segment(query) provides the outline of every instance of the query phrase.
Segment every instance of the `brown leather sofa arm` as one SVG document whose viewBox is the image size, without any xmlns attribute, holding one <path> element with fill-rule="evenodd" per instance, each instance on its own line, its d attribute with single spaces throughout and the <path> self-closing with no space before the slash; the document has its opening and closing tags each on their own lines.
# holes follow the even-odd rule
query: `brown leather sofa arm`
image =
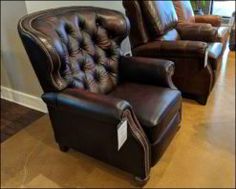
<svg viewBox="0 0 236 189">
<path fill-rule="evenodd" d="M 69 89 L 69 88 L 59 93 L 46 93 L 42 95 L 42 99 L 46 102 L 48 106 L 53 106 L 57 108 L 74 112 L 81 114 L 89 115 L 92 118 L 100 120 L 121 120 L 123 112 L 128 109 L 131 109 L 131 105 L 126 101 L 121 99 L 116 98 L 105 95 L 92 93 L 81 89 Z"/>
<path fill-rule="evenodd" d="M 221 25 L 221 18 L 220 16 L 212 15 L 196 15 L 195 18 L 195 22 L 198 23 L 208 23 L 215 27 L 220 27 Z"/>
<path fill-rule="evenodd" d="M 124 80 L 127 80 L 142 83 L 152 84 L 160 86 L 167 87 L 174 89 L 176 89 L 172 81 L 172 76 L 174 73 L 174 63 L 170 61 L 166 60 L 150 58 L 138 57 L 127 57 L 123 56 L 122 58 L 121 56 L 120 72 L 124 78 Z"/>
<path fill-rule="evenodd" d="M 199 41 L 208 42 L 215 42 L 217 38 L 217 34 L 218 32 L 216 28 L 211 26 L 210 24 L 200 24 L 202 25 L 195 24 L 191 24 L 179 23 L 176 28 L 180 35 L 183 40 Z"/>
<path fill-rule="evenodd" d="M 134 57 L 135 56 L 140 56 L 147 57 L 160 58 L 177 57 L 181 58 L 184 57 L 198 58 L 205 57 L 208 45 L 204 42 L 194 41 L 180 40 L 178 41 L 158 41 L 150 42 L 147 44 L 141 45 L 133 50 Z"/>
</svg>

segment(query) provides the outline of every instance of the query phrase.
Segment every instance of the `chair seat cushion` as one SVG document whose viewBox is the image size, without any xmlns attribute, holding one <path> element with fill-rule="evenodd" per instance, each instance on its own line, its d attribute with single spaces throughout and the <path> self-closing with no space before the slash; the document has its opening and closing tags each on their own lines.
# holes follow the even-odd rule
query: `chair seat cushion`
<svg viewBox="0 0 236 189">
<path fill-rule="evenodd" d="M 137 117 L 145 131 L 151 143 L 155 142 L 159 137 L 165 129 L 165 128 L 172 119 L 179 111 L 181 107 L 181 95 L 179 91 L 150 85 L 137 84 L 133 83 L 124 83 L 117 86 L 117 88 L 109 94 L 109 95 L 127 100 L 132 106 Z"/>
</svg>

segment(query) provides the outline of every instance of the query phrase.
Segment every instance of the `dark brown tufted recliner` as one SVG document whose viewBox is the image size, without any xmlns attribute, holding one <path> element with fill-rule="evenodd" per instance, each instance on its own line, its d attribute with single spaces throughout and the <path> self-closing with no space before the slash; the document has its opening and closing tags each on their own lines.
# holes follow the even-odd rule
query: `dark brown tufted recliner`
<svg viewBox="0 0 236 189">
<path fill-rule="evenodd" d="M 47 105 L 56 140 L 62 151 L 66 151 L 70 148 L 74 148 L 80 151 L 131 173 L 141 180 L 146 181 L 149 175 L 150 167 L 155 164 L 162 154 L 174 135 L 181 118 L 181 96 L 179 91 L 175 89 L 171 79 L 174 69 L 174 65 L 171 61 L 133 57 L 125 57 L 120 55 L 120 43 L 129 34 L 129 21 L 120 13 L 115 11 L 91 7 L 69 7 L 44 11 L 28 15 L 20 20 L 18 27 L 19 33 L 44 92 L 42 97 Z M 128 125 L 127 132 L 127 139 L 119 150 L 118 143 L 117 131 L 120 124 L 127 121 Z"/>
</svg>

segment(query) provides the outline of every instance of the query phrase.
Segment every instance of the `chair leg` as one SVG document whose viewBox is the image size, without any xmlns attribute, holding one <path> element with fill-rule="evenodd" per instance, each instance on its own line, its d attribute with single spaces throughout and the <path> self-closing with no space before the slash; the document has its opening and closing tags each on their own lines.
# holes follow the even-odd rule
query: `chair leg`
<svg viewBox="0 0 236 189">
<path fill-rule="evenodd" d="M 150 177 L 151 176 L 149 176 L 145 178 L 135 177 L 134 176 L 135 184 L 139 186 L 144 186 L 148 181 Z"/>
<path fill-rule="evenodd" d="M 59 147 L 60 151 L 65 152 L 67 152 L 69 149 L 69 147 L 59 144 Z"/>
</svg>

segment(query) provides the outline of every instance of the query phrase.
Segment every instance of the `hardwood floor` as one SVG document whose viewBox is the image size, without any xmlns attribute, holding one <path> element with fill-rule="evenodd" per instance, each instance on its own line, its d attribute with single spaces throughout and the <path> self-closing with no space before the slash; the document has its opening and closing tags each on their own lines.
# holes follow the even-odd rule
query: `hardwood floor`
<svg viewBox="0 0 236 189">
<path fill-rule="evenodd" d="M 45 114 L 44 113 L 33 110 L 23 106 L 19 105 L 15 103 L 11 102 L 1 99 L 1 127 L 0 125 L 1 131 L 1 142 L 5 141 L 7 139 L 15 134 L 19 131 L 26 127 L 36 120 L 43 116 Z"/>
</svg>

